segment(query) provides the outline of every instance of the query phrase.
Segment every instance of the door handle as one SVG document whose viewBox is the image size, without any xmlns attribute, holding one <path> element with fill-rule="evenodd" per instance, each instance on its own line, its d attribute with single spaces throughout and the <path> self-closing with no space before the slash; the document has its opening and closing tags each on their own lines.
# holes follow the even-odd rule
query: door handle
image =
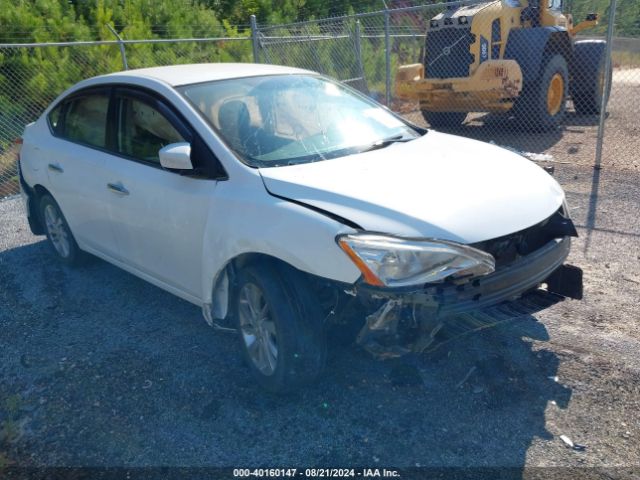
<svg viewBox="0 0 640 480">
<path fill-rule="evenodd" d="M 49 171 L 50 170 L 59 173 L 63 173 L 64 171 L 62 167 L 60 165 L 56 164 L 48 164 Z"/>
<path fill-rule="evenodd" d="M 129 191 L 120 183 L 109 183 L 108 182 L 107 187 L 111 192 L 121 195 L 129 195 Z"/>
</svg>

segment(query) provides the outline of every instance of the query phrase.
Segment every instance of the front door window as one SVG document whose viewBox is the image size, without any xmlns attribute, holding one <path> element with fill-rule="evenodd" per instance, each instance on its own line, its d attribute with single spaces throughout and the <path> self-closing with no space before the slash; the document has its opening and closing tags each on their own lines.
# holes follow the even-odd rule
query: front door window
<svg viewBox="0 0 640 480">
<path fill-rule="evenodd" d="M 167 118 L 156 109 L 146 103 L 134 98 L 122 97 L 120 101 L 119 115 L 120 119 L 119 124 L 118 147 L 119 153 L 150 163 L 160 164 L 158 152 L 163 147 L 170 144 L 185 141 L 178 131 L 173 127 Z"/>
</svg>

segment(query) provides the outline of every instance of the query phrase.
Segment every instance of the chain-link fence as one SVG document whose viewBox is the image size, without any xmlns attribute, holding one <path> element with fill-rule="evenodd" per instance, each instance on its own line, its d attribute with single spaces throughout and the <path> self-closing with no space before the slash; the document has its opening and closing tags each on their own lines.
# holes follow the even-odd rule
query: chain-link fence
<svg viewBox="0 0 640 480">
<path fill-rule="evenodd" d="M 366 83 L 359 43 L 361 38 L 358 22 L 353 21 L 349 18 L 344 18 L 282 26 L 269 26 L 260 28 L 258 35 L 258 47 L 257 55 L 260 62 L 287 65 L 313 70 L 331 76 L 366 92 Z"/>
<path fill-rule="evenodd" d="M 614 37 L 612 44 L 612 88 L 607 110 L 606 127 L 604 136 L 602 161 L 604 165 L 630 166 L 636 169 L 640 169 L 640 104 L 640 38 L 628 38 Z"/>
<path fill-rule="evenodd" d="M 552 0 L 536 7 L 536 1 L 512 0 L 479 3 L 465 0 L 281 25 L 257 25 L 255 21 L 234 36 L 202 39 L 146 40 L 57 44 L 0 44 L 0 197 L 17 192 L 14 141 L 28 122 L 33 121 L 56 95 L 80 79 L 122 69 L 167 64 L 230 61 L 251 61 L 296 66 L 328 74 L 375 98 L 416 123 L 516 149 L 536 159 L 587 164 L 616 164 L 638 168 L 640 95 L 640 38 L 618 38 L 615 27 L 605 31 L 601 25 L 615 25 L 611 17 L 600 17 L 600 30 L 592 30 L 599 21 L 590 13 L 580 12 L 582 19 L 561 13 L 562 1 Z M 613 38 L 608 49 L 603 31 Z M 604 138 L 604 156 L 598 155 Z M 588 35 L 596 31 L 601 37 Z M 563 28 L 542 28 L 557 25 Z"/>
<path fill-rule="evenodd" d="M 26 124 L 35 120 L 51 101 L 67 87 L 84 78 L 114 71 L 120 69 L 122 65 L 117 45 L 88 43 L 69 46 L 10 46 L 0 47 L 0 57 L 2 73 L 0 80 L 0 197 L 16 193 L 18 186 L 15 161 L 16 157 L 16 146 L 12 144 L 22 133 Z"/>
</svg>

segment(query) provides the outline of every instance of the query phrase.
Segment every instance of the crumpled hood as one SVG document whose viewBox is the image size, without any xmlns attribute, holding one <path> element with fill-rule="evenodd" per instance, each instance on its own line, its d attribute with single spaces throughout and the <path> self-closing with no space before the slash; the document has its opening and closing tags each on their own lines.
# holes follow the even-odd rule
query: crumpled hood
<svg viewBox="0 0 640 480">
<path fill-rule="evenodd" d="M 268 192 L 319 208 L 352 221 L 366 230 L 411 237 L 430 237 L 470 243 L 492 239 L 530 227 L 553 214 L 562 205 L 564 193 L 556 181 L 542 169 L 528 160 L 510 151 L 490 144 L 430 130 L 425 136 L 409 142 L 393 144 L 385 148 L 341 158 L 305 164 L 259 169 Z"/>
</svg>

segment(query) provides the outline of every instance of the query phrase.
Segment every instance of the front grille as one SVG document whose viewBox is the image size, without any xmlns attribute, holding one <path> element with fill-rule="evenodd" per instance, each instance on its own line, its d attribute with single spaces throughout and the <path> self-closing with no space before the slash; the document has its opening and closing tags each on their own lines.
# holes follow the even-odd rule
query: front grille
<svg viewBox="0 0 640 480">
<path fill-rule="evenodd" d="M 427 78 L 443 78 L 468 77 L 470 66 L 474 60 L 474 55 L 470 53 L 470 46 L 474 43 L 475 37 L 470 31 L 470 27 L 463 28 L 453 27 L 429 30 L 426 36 L 425 51 L 425 74 Z"/>
<path fill-rule="evenodd" d="M 539 249 L 555 238 L 560 238 L 566 236 L 577 236 L 573 223 L 565 214 L 563 207 L 543 221 L 526 229 L 501 237 L 470 245 L 494 256 L 496 263 L 496 270 Z"/>
</svg>

